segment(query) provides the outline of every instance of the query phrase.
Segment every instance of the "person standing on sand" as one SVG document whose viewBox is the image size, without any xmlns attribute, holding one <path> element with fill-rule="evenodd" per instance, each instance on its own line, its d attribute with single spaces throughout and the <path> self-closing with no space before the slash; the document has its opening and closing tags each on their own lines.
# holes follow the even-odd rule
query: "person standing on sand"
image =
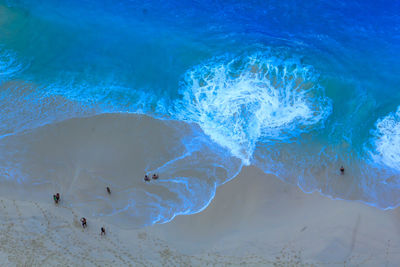
<svg viewBox="0 0 400 267">
<path fill-rule="evenodd" d="M 55 193 L 57 194 L 53 195 L 53 198 L 56 204 L 58 204 L 58 203 L 60 199 L 60 194 L 59 193 Z"/>
<path fill-rule="evenodd" d="M 84 228 L 88 227 L 87 226 L 86 218 L 82 217 L 81 219 L 82 227 Z"/>
<path fill-rule="evenodd" d="M 340 171 L 343 176 L 345 170 L 343 166 L 341 166 Z"/>
<path fill-rule="evenodd" d="M 101 227 L 101 235 L 105 235 L 106 234 L 105 229 L 104 227 Z"/>
</svg>

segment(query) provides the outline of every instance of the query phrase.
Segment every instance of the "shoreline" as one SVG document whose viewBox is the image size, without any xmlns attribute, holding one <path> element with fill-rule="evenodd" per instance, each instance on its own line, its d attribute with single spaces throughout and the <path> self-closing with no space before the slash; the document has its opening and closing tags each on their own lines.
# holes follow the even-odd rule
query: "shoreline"
<svg viewBox="0 0 400 267">
<path fill-rule="evenodd" d="M 49 198 L 49 203 L 37 203 L 30 201 L 18 201 L 1 198 L 0 203 L 2 221 L 0 234 L 3 241 L 0 250 L 0 261 L 3 265 L 20 266 L 29 265 L 33 266 L 63 264 L 73 266 L 81 265 L 88 266 L 119 266 L 132 264 L 136 266 L 202 266 L 209 264 L 216 266 L 237 265 L 258 266 L 352 266 L 358 265 L 369 266 L 395 266 L 400 260 L 400 226 L 396 223 L 400 217 L 399 209 L 385 211 L 354 202 L 330 199 L 315 193 L 306 195 L 294 186 L 287 184 L 252 167 L 245 167 L 237 178 L 219 187 L 215 197 L 209 206 L 200 213 L 176 217 L 169 223 L 150 226 L 134 230 L 125 230 L 115 225 L 106 223 L 100 218 L 92 218 L 88 216 L 88 228 L 83 230 L 78 220 L 83 214 L 62 204 L 57 208 Z M 100 229 L 103 225 L 107 231 L 106 236 L 100 236 Z"/>
<path fill-rule="evenodd" d="M 21 199 L 46 202 L 56 192 L 60 193 L 62 202 L 69 206 L 78 208 L 84 212 L 104 217 L 108 221 L 123 222 L 133 218 L 135 223 L 127 224 L 127 228 L 135 228 L 154 223 L 168 221 L 177 214 L 188 214 L 202 210 L 214 195 L 216 186 L 229 179 L 241 167 L 238 159 L 234 159 L 224 150 L 217 147 L 196 127 L 182 122 L 167 122 L 143 115 L 102 114 L 94 117 L 73 119 L 41 127 L 32 131 L 0 140 L 0 145 L 3 149 L 0 158 L 5 164 L 0 174 L 3 178 L 3 185 L 0 189 L 1 196 L 14 197 L 16 191 Z M 144 174 L 159 174 L 160 178 L 149 183 L 143 182 Z M 105 188 L 109 186 L 114 194 L 108 195 Z"/>
</svg>

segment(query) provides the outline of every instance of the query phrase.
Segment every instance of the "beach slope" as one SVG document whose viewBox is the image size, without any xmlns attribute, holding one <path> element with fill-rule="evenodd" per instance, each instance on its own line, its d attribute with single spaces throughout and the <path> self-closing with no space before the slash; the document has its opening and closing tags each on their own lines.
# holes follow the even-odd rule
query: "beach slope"
<svg viewBox="0 0 400 267">
<path fill-rule="evenodd" d="M 218 188 L 216 196 L 207 209 L 200 213 L 187 216 L 178 216 L 170 223 L 131 230 L 124 230 L 113 224 L 108 224 L 98 218 L 88 217 L 88 229 L 82 229 L 79 220 L 82 214 L 66 206 L 47 203 L 15 200 L 2 198 L 0 202 L 1 231 L 0 264 L 4 266 L 52 266 L 57 265 L 82 266 L 203 266 L 207 265 L 220 266 L 234 265 L 263 266 L 397 266 L 400 261 L 399 214 L 398 210 L 383 211 L 360 203 L 326 198 L 317 193 L 305 194 L 295 187 L 282 182 L 275 177 L 263 174 L 259 169 L 249 167 L 244 169 L 237 178 Z M 105 226 L 107 234 L 100 237 L 100 226 Z"/>
</svg>

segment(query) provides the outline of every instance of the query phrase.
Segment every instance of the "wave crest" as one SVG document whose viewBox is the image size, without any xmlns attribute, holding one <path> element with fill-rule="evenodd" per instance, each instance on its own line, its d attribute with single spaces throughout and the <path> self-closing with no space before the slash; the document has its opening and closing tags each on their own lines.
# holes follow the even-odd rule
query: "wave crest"
<svg viewBox="0 0 400 267">
<path fill-rule="evenodd" d="M 331 104 L 329 99 L 324 96 L 324 91 L 318 82 L 318 76 L 310 66 L 303 65 L 297 59 L 282 59 L 262 54 L 249 55 L 234 58 L 226 57 L 214 59 L 204 64 L 197 66 L 186 72 L 181 89 L 182 99 L 176 106 L 179 119 L 195 122 L 216 142 L 230 150 L 234 156 L 242 159 L 245 164 L 249 164 L 257 141 L 267 142 L 273 140 L 286 140 L 310 129 L 310 127 L 324 120 L 331 112 Z"/>
<path fill-rule="evenodd" d="M 376 124 L 376 130 L 372 133 L 374 134 L 373 145 L 375 149 L 371 154 L 372 157 L 375 162 L 382 163 L 396 170 L 400 171 L 400 105 L 396 112 L 390 114 L 383 118 L 378 120 Z"/>
</svg>

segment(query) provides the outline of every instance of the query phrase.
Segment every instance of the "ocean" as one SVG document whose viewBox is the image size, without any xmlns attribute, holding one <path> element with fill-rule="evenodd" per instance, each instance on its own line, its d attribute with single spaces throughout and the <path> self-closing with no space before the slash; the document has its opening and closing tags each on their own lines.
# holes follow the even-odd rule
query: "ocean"
<svg viewBox="0 0 400 267">
<path fill-rule="evenodd" d="M 254 166 L 300 188 L 306 193 L 317 191 L 331 198 L 358 201 L 382 209 L 396 208 L 400 203 L 400 1 L 184 1 L 86 0 L 78 1 L 34 0 L 0 0 L 0 182 L 6 195 L 16 191 L 25 198 L 42 198 L 39 187 L 71 195 L 69 205 L 79 207 L 95 216 L 112 217 L 118 215 L 128 217 L 134 227 L 168 222 L 177 215 L 200 212 L 212 201 L 217 187 L 234 178 L 244 166 Z M 116 199 L 110 200 L 103 196 L 102 188 L 110 184 L 120 192 Z M 159 180 L 144 185 L 143 175 L 159 172 Z M 345 169 L 344 175 L 339 171 L 342 165 Z"/>
</svg>

